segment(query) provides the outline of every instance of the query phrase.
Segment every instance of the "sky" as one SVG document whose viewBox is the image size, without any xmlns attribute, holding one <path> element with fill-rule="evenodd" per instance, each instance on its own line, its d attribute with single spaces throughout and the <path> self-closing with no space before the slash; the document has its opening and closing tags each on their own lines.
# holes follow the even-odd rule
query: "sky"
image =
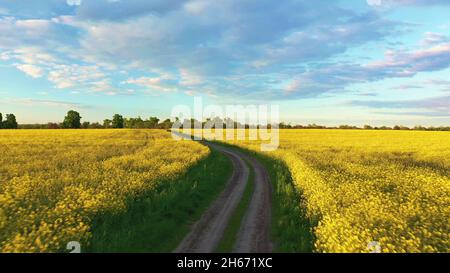
<svg viewBox="0 0 450 273">
<path fill-rule="evenodd" d="M 189 0 L 46 0 L 34 1 L 0 0 L 0 113 L 15 113 L 19 123 L 44 123 L 61 121 L 68 110 L 78 110 L 85 121 L 101 121 L 117 113 L 127 116 L 150 116 L 169 117 L 174 106 L 181 104 L 191 105 L 196 97 L 202 97 L 205 104 L 259 104 L 280 105 L 280 120 L 294 124 L 317 123 L 327 125 L 351 124 L 450 126 L 450 0 L 282 0 Z"/>
</svg>

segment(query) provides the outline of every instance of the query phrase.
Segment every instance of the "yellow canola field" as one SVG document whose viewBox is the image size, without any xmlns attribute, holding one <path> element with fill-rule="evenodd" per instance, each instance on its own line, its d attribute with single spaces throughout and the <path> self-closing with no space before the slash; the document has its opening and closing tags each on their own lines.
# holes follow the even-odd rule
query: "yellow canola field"
<svg viewBox="0 0 450 273">
<path fill-rule="evenodd" d="M 120 212 L 126 209 L 126 201 L 154 188 L 159 181 L 176 177 L 198 161 L 209 154 L 209 149 L 198 143 L 187 141 L 174 141 L 168 132 L 156 130 L 0 130 L 0 252 L 43 252 L 64 250 L 69 241 L 87 242 L 90 237 L 90 225 L 93 217 L 103 213 Z"/>
<path fill-rule="evenodd" d="M 367 252 L 376 250 L 378 244 L 382 252 L 450 252 L 450 132 L 340 130 L 280 130 L 280 146 L 278 150 L 268 153 L 282 160 L 289 168 L 297 189 L 304 195 L 307 216 L 314 225 L 315 252 Z M 260 143 L 252 141 L 238 141 L 234 143 L 259 152 Z"/>
</svg>

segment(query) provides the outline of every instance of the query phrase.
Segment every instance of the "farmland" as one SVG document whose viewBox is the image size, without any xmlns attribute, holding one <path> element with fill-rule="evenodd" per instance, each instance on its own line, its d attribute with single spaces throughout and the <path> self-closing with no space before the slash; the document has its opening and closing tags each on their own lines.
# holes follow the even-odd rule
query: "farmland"
<svg viewBox="0 0 450 273">
<path fill-rule="evenodd" d="M 367 246 L 373 242 L 378 242 L 382 252 L 448 252 L 450 248 L 450 159 L 450 134 L 445 132 L 386 131 L 355 130 L 280 130 L 280 148 L 276 151 L 264 154 L 283 164 L 286 168 L 300 197 L 294 205 L 300 207 L 291 209 L 291 214 L 278 219 L 274 226 L 282 234 L 280 244 L 288 245 L 283 251 L 298 251 L 304 237 L 295 233 L 300 231 L 300 226 L 292 223 L 299 212 L 304 212 L 304 220 L 309 224 L 312 240 L 312 250 L 318 252 L 366 252 L 374 250 Z M 260 143 L 249 141 L 237 141 L 233 143 L 249 150 L 259 151 Z"/>
<path fill-rule="evenodd" d="M 178 228 L 185 228 L 179 232 L 187 232 L 188 228 L 183 222 L 188 223 L 190 217 L 197 214 L 221 188 L 232 165 L 222 157 L 211 154 L 207 147 L 195 142 L 175 142 L 166 131 L 158 130 L 60 130 L 56 131 L 44 130 L 29 130 L 25 131 L 3 130 L 0 135 L 0 252 L 45 252 L 64 251 L 68 241 L 80 241 L 84 247 L 91 241 L 95 244 L 89 246 L 92 250 L 105 251 L 123 250 L 136 251 L 170 251 L 173 246 L 167 245 L 159 248 L 154 244 L 147 244 L 146 248 L 127 247 L 135 241 L 145 242 L 145 238 L 130 238 L 130 231 L 141 222 L 137 220 L 144 217 L 135 211 L 146 210 L 145 206 L 149 201 L 139 201 L 142 196 L 163 200 L 150 202 L 153 209 L 149 221 L 158 219 L 158 225 L 153 223 L 149 230 L 158 238 L 161 231 L 172 232 L 172 238 L 177 239 Z M 219 164 L 224 178 L 214 185 L 206 178 L 209 174 L 205 169 L 214 167 L 216 163 L 209 163 L 209 157 Z M 170 208 L 179 218 L 163 220 L 171 202 L 161 202 L 169 198 L 183 207 L 176 211 L 176 205 Z M 180 201 L 180 195 L 197 194 L 193 191 L 200 192 L 209 197 L 197 200 L 185 198 Z M 119 233 L 115 238 L 114 227 L 129 225 L 126 235 Z M 121 215 L 134 212 L 134 217 L 124 222 Z M 181 178 L 192 166 L 197 174 L 191 174 L 186 178 Z M 118 237 L 129 241 L 119 245 Z M 171 186 L 160 189 L 164 182 Z M 148 222 L 139 228 L 148 228 Z M 140 210 L 136 208 L 136 204 L 140 204 Z M 201 167 L 196 165 L 202 161 Z M 131 219 L 134 226 L 130 227 Z"/>
<path fill-rule="evenodd" d="M 171 252 L 189 231 L 191 225 L 206 209 L 222 190 L 232 171 L 232 165 L 223 154 L 198 142 L 173 140 L 168 132 L 161 130 L 4 130 L 0 132 L 0 252 L 62 252 L 69 241 L 81 241 L 84 251 L 97 252 Z M 449 132 L 352 130 L 280 130 L 280 146 L 275 152 L 260 152 L 261 142 L 238 140 L 226 143 L 239 147 L 261 161 L 269 172 L 274 188 L 272 230 L 275 251 L 288 252 L 368 252 L 378 245 L 382 252 L 449 252 L 450 248 L 450 136 Z M 226 238 L 235 238 L 251 201 L 255 180 L 246 188 L 242 203 L 236 210 Z M 235 242 L 223 240 L 219 248 L 230 250 Z M 250 169 L 249 179 L 254 179 L 254 169 Z"/>
</svg>

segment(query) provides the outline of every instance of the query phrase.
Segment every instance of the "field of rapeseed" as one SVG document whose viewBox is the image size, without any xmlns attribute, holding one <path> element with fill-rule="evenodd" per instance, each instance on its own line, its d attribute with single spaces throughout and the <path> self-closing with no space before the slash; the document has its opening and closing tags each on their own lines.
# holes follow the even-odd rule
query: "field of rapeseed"
<svg viewBox="0 0 450 273">
<path fill-rule="evenodd" d="M 179 225 L 176 218 L 171 224 L 163 223 L 168 212 L 162 210 L 160 217 L 141 205 L 147 201 L 132 201 L 139 206 L 132 209 L 134 216 L 130 218 L 130 201 L 158 187 L 161 181 L 174 179 L 211 154 L 207 148 L 196 142 L 174 141 L 167 132 L 155 130 L 42 130 L 13 131 L 5 130 L 0 132 L 0 252 L 38 252 L 63 251 L 68 241 L 94 242 L 93 251 L 123 251 L 123 244 L 110 246 L 121 238 L 125 241 L 141 241 L 123 230 L 131 230 L 130 221 L 136 225 L 136 234 L 141 234 L 139 222 L 143 218 L 160 223 L 167 234 L 173 231 L 168 226 Z M 303 243 L 289 235 L 304 222 L 293 219 L 300 215 L 306 219 L 313 239 L 313 250 L 317 252 L 368 252 L 373 250 L 374 242 L 379 245 L 382 252 L 450 252 L 450 246 L 450 142 L 450 134 L 446 132 L 329 130 L 281 130 L 279 150 L 265 154 L 281 163 L 287 168 L 295 189 L 302 195 L 301 200 L 288 196 L 298 208 L 281 218 L 275 217 L 275 226 L 288 227 L 282 230 L 290 244 Z M 193 183 L 172 184 L 178 188 L 186 184 L 182 196 L 199 191 L 198 181 L 208 181 L 205 177 L 196 176 L 204 173 L 208 177 L 215 177 L 204 170 L 212 168 L 201 165 L 188 174 Z M 99 215 L 124 215 L 126 220 L 118 223 L 116 218 L 101 222 L 98 234 L 91 230 Z M 169 206 L 172 213 L 177 203 L 191 215 L 193 204 L 173 197 L 174 206 L 158 201 L 161 206 Z M 261 147 L 259 141 L 236 141 L 236 145 L 258 152 Z M 211 199 L 219 189 L 202 188 Z M 216 155 L 211 159 L 221 166 L 228 164 Z M 127 250 L 149 251 L 131 244 Z M 163 193 L 154 200 L 161 200 L 172 194 Z M 170 244 L 163 243 L 161 249 L 170 250 Z M 223 170 L 224 183 L 229 169 Z M 142 218 L 140 210 L 150 214 Z M 200 202 L 206 207 L 208 199 Z M 154 227 L 154 223 L 141 223 Z M 117 226 L 117 234 L 111 229 Z"/>
<path fill-rule="evenodd" d="M 338 130 L 281 130 L 279 150 L 267 154 L 278 159 L 287 166 L 296 189 L 302 194 L 301 205 L 310 224 L 313 236 L 314 252 L 372 252 L 376 243 L 382 252 L 450 252 L 450 133 L 446 132 Z M 234 143 L 251 150 L 259 151 L 259 143 L 248 141 L 239 141 Z"/>
<path fill-rule="evenodd" d="M 99 215 L 121 213 L 126 209 L 127 201 L 157 186 L 160 181 L 173 178 L 182 173 L 209 154 L 209 149 L 195 142 L 173 141 L 169 133 L 156 130 L 35 130 L 20 131 L 3 130 L 0 135 L 0 252 L 44 252 L 64 250 L 68 241 L 88 242 L 91 237 L 91 226 L 93 218 Z"/>
</svg>

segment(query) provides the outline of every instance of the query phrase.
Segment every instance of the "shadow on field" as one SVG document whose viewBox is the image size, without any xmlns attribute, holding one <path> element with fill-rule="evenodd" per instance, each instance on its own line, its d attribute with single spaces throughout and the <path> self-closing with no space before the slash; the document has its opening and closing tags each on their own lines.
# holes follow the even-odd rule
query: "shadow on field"
<svg viewBox="0 0 450 273">
<path fill-rule="evenodd" d="M 274 188 L 273 201 L 274 207 L 273 209 L 274 213 L 272 225 L 273 225 L 272 232 L 274 239 L 276 252 L 303 253 L 313 252 L 314 239 L 312 230 L 317 224 L 309 220 L 306 216 L 306 210 L 304 206 L 305 202 L 303 199 L 302 194 L 295 186 L 288 168 L 283 162 L 263 154 L 255 154 L 255 157 L 259 159 L 262 164 L 268 169 Z"/>
<path fill-rule="evenodd" d="M 171 252 L 189 231 L 192 223 L 199 219 L 204 211 L 223 189 L 232 172 L 232 165 L 230 160 L 218 152 L 212 150 L 210 155 L 176 179 L 159 182 L 157 187 L 139 197 L 131 198 L 127 203 L 127 210 L 119 214 L 103 214 L 93 220 L 92 230 L 92 237 L 90 245 L 86 248 L 87 252 L 167 252 Z"/>
</svg>

